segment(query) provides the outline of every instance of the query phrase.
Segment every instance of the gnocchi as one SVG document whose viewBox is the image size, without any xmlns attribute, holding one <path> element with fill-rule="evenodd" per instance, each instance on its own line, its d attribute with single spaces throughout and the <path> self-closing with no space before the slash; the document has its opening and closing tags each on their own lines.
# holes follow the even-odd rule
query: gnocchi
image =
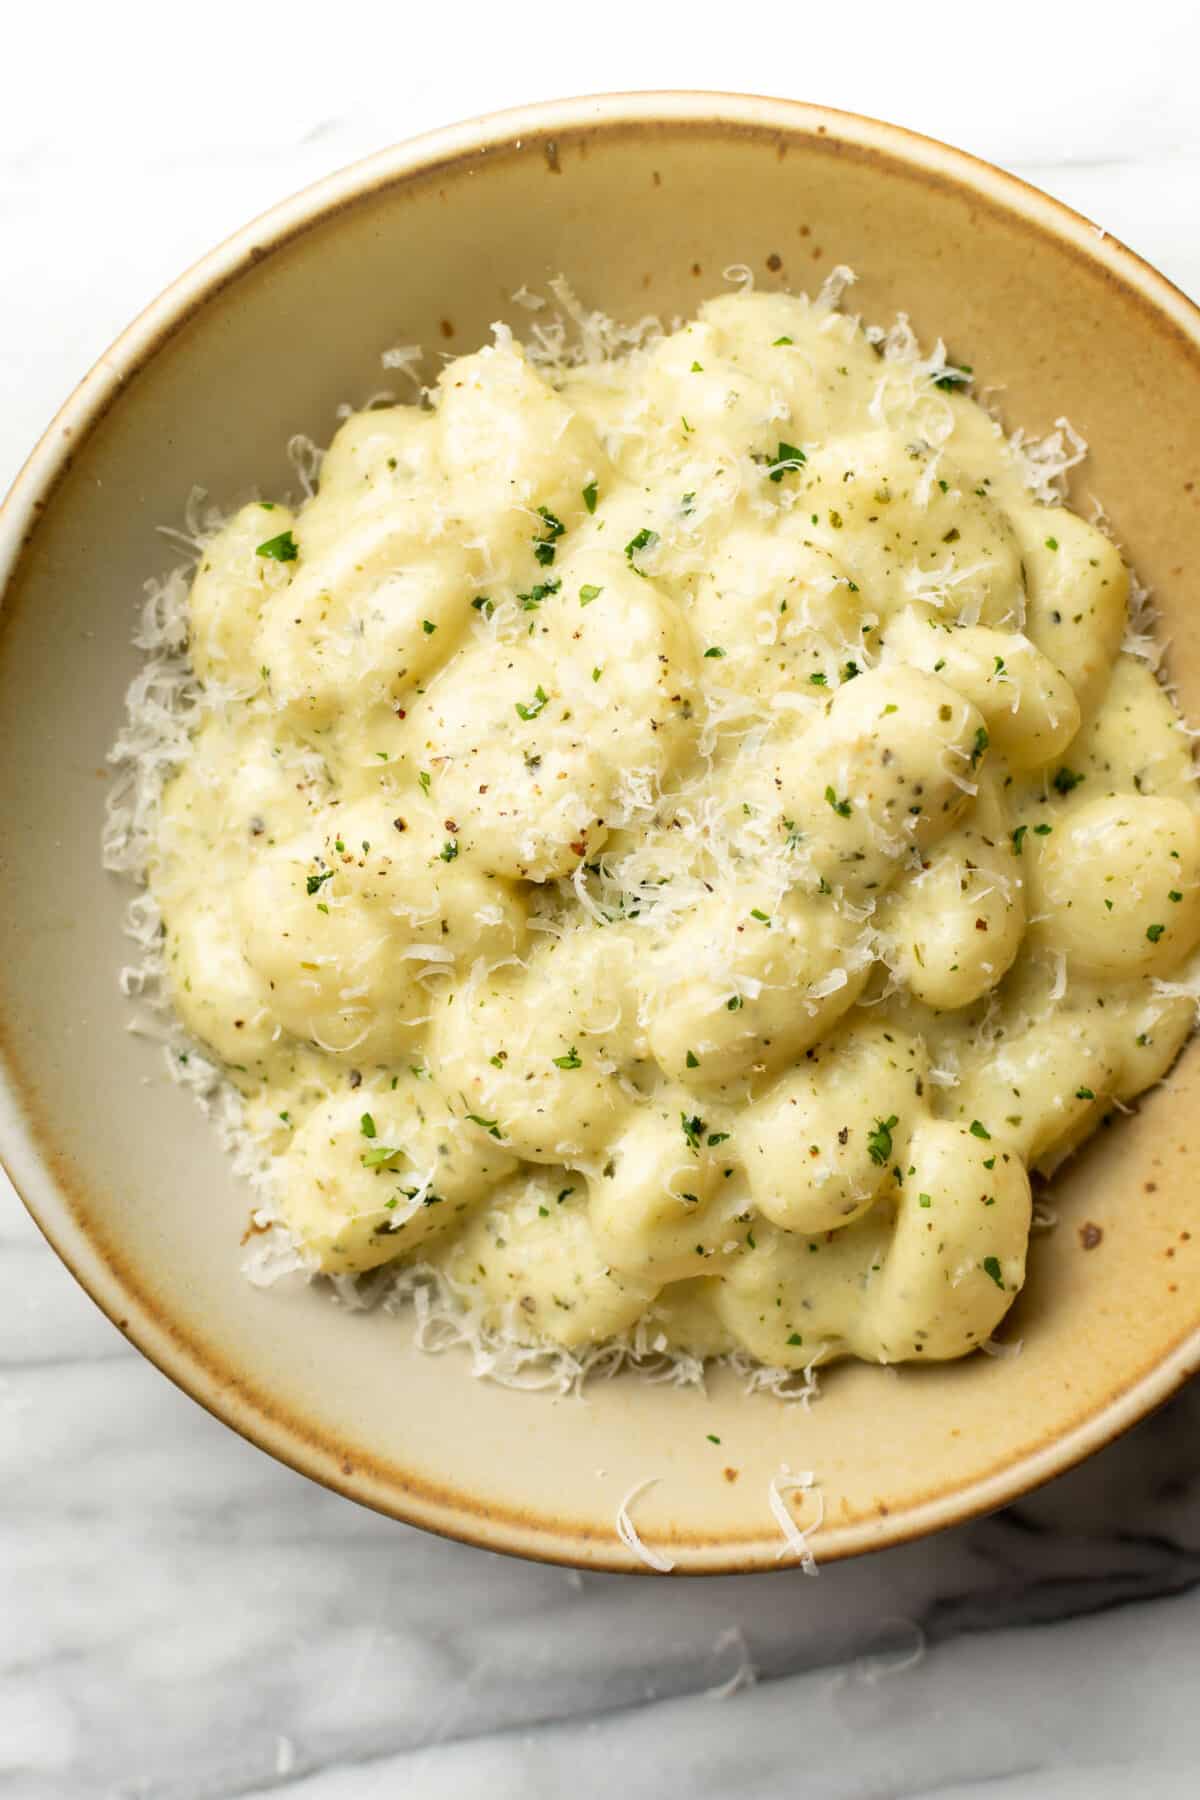
<svg viewBox="0 0 1200 1800">
<path fill-rule="evenodd" d="M 310 1269 L 344 1278 L 389 1264 L 430 1268 L 484 1333 L 573 1355 L 615 1339 L 700 1358 L 734 1352 L 792 1371 L 841 1355 L 881 1362 L 959 1358 L 990 1337 L 1024 1284 L 1034 1170 L 1046 1172 L 1170 1067 L 1193 1023 L 1188 983 L 1200 935 L 1200 816 L 1185 730 L 1168 693 L 1123 644 L 1131 580 L 1117 550 L 1096 525 L 1032 497 L 1021 454 L 968 394 L 962 370 L 861 329 L 826 300 L 743 292 L 711 301 L 678 330 L 648 332 L 615 362 L 530 355 L 501 327 L 492 346 L 447 362 L 422 403 L 349 416 L 324 456 L 317 493 L 295 509 L 253 501 L 204 544 L 186 610 L 196 703 L 189 744 L 152 810 L 146 874 L 163 922 L 162 965 L 180 1019 L 239 1090 L 247 1126 L 267 1158 L 273 1206 Z"/>
</svg>

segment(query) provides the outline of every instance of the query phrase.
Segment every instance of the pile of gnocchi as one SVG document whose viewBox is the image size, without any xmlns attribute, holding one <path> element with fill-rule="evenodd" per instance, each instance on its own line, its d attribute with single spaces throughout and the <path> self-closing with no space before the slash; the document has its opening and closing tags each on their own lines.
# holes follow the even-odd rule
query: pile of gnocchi
<svg viewBox="0 0 1200 1800">
<path fill-rule="evenodd" d="M 1200 824 L 1187 731 L 1148 664 L 1123 650 L 1131 583 L 1118 551 L 1100 529 L 1031 491 L 1028 461 L 970 395 L 968 373 L 900 335 L 879 341 L 826 301 L 745 292 L 710 300 L 693 321 L 613 357 L 539 364 L 501 327 L 492 346 L 448 362 L 422 404 L 375 407 L 345 420 L 303 505 L 247 504 L 205 543 L 188 597 L 189 654 L 199 696 L 189 748 L 161 797 L 148 867 L 174 1008 L 240 1092 L 247 1127 L 269 1158 L 273 1204 L 311 1270 L 348 1276 L 389 1263 L 429 1266 L 488 1331 L 570 1351 L 626 1337 L 702 1358 L 735 1352 L 789 1370 L 848 1355 L 881 1362 L 959 1357 L 989 1338 L 1022 1287 L 1031 1219 L 1030 1170 L 1047 1171 L 1169 1067 L 1193 1024 L 1185 968 L 1200 936 Z"/>
</svg>

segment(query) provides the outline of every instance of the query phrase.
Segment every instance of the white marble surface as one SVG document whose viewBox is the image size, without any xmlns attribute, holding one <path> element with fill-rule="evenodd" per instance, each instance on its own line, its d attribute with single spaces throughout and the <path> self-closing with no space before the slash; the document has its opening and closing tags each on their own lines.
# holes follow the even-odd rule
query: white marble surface
<svg viewBox="0 0 1200 1800">
<path fill-rule="evenodd" d="M 5 1190 L 0 1191 L 0 1800 L 181 1799 L 288 1792 L 311 1800 L 608 1795 L 887 1800 L 901 1795 L 1049 1800 L 1194 1796 L 1200 1789 L 1200 1390 L 1194 1389 L 1088 1465 L 1003 1516 L 807 1580 L 795 1575 L 667 1584 L 542 1570 L 422 1536 L 326 1494 L 231 1436 L 139 1359 L 82 1296 Z M 184 264 L 273 199 L 379 145 L 448 119 L 553 93 L 654 85 L 779 90 L 893 118 L 991 157 L 1072 202 L 1200 295 L 1200 128 L 1193 74 L 1200 30 L 1187 3 L 1057 10 L 1026 4 L 910 15 L 895 6 L 757 8 L 735 38 L 728 9 L 614 4 L 520 15 L 471 3 L 435 14 L 399 5 L 250 9 L 219 0 L 202 11 L 127 3 L 85 10 L 48 1 L 6 19 L 0 135 L 0 486 L 5 485 L 53 408 L 118 327 Z"/>
</svg>

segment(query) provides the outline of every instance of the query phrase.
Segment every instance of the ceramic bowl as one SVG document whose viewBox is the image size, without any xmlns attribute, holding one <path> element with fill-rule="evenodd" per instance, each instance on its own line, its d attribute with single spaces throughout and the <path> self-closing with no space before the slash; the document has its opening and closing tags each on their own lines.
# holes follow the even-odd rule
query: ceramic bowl
<svg viewBox="0 0 1200 1800">
<path fill-rule="evenodd" d="M 1009 1334 L 1024 1341 L 1019 1357 L 918 1368 L 835 1367 L 810 1411 L 788 1408 L 721 1375 L 704 1396 L 621 1377 L 566 1399 L 512 1392 L 472 1380 L 461 1354 L 421 1355 L 396 1318 L 349 1314 L 312 1291 L 253 1291 L 238 1272 L 247 1202 L 192 1100 L 164 1077 L 158 1050 L 132 1035 L 117 982 L 127 890 L 98 867 L 106 756 L 138 658 L 129 641 L 142 580 L 170 565 L 157 526 L 178 521 L 193 483 L 221 502 L 295 486 L 284 448 L 294 431 L 328 440 L 338 403 L 381 387 L 380 351 L 399 342 L 458 352 L 480 344 L 494 319 L 529 324 L 511 294 L 563 271 L 585 301 L 619 317 L 683 314 L 721 286 L 727 264 L 748 264 L 761 287 L 811 288 L 837 262 L 860 272 L 853 304 L 872 321 L 906 310 L 923 338 L 940 336 L 1000 398 L 1007 419 L 1038 433 L 1066 415 L 1092 444 L 1075 499 L 1097 495 L 1160 606 L 1182 704 L 1200 718 L 1200 617 L 1188 590 L 1200 553 L 1200 313 L 1159 275 L 1084 219 L 992 167 L 896 128 L 787 101 L 660 93 L 558 102 L 450 129 L 389 151 L 286 202 L 189 271 L 116 342 L 47 430 L 0 515 L 0 808 L 4 821 L 0 891 L 0 1139 L 10 1176 L 54 1248 L 118 1327 L 171 1378 L 233 1428 L 312 1478 L 396 1517 L 491 1548 L 596 1568 L 641 1568 L 614 1530 L 619 1502 L 634 1483 L 658 1477 L 636 1508 L 638 1530 L 684 1572 L 767 1569 L 790 1562 L 768 1500 L 780 1465 L 814 1470 L 826 1509 L 814 1549 L 826 1561 L 901 1541 L 1000 1505 L 1091 1452 L 1164 1399 L 1200 1362 L 1200 1242 L 1192 1174 L 1200 1147 L 1200 1054 L 1190 1049 L 1168 1082 L 1100 1137 L 1053 1185 L 1058 1228 L 1038 1239 Z"/>
</svg>

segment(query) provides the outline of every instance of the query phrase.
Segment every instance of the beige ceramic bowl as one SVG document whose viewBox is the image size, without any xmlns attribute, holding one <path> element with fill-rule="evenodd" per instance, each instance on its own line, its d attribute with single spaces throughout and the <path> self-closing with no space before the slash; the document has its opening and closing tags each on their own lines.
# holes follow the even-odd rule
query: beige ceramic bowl
<svg viewBox="0 0 1200 1800">
<path fill-rule="evenodd" d="M 0 1134 L 6 1167 L 49 1240 L 101 1307 L 157 1365 L 223 1420 L 292 1466 L 383 1512 L 496 1549 L 601 1568 L 638 1568 L 613 1529 L 620 1498 L 638 1480 L 660 1478 L 635 1512 L 642 1534 L 689 1572 L 778 1567 L 781 1539 L 768 1505 L 769 1480 L 782 1463 L 817 1472 L 827 1509 L 816 1549 L 830 1559 L 901 1541 L 998 1505 L 1070 1465 L 1161 1402 L 1200 1362 L 1200 1233 L 1192 1164 L 1200 1143 L 1200 1056 L 1193 1048 L 1168 1084 L 1096 1142 L 1055 1187 L 1058 1230 L 1037 1240 L 1014 1326 L 1025 1342 L 1019 1359 L 893 1370 L 847 1365 L 826 1374 L 822 1399 L 806 1414 L 716 1379 L 707 1398 L 620 1378 L 570 1400 L 522 1395 L 472 1381 L 459 1355 L 421 1356 L 394 1319 L 346 1315 L 313 1293 L 253 1292 L 237 1273 L 246 1203 L 191 1099 L 163 1079 L 157 1053 L 129 1035 L 116 982 L 126 890 L 98 870 L 104 764 L 137 659 L 128 639 L 141 580 L 165 564 L 157 524 L 176 521 L 193 482 L 228 502 L 257 481 L 270 493 L 293 484 L 283 447 L 296 430 L 327 440 L 337 403 L 380 386 L 379 351 L 400 341 L 469 350 L 498 318 L 527 323 L 511 292 L 565 271 L 584 299 L 618 316 L 686 312 L 743 262 L 763 286 L 808 287 L 841 261 L 862 273 L 854 303 L 872 320 L 906 308 L 923 337 L 939 335 L 1002 395 L 1008 419 L 1039 431 L 1065 413 L 1093 444 L 1079 497 L 1095 492 L 1160 601 L 1183 703 L 1200 718 L 1200 617 L 1188 592 L 1200 552 L 1200 314 L 1162 278 L 1083 219 L 981 162 L 888 126 L 779 100 L 672 94 L 574 100 L 451 129 L 386 153 L 285 203 L 194 268 L 128 330 L 80 387 L 33 454 L 0 517 L 0 806 L 4 820 L 0 920 Z"/>
</svg>

